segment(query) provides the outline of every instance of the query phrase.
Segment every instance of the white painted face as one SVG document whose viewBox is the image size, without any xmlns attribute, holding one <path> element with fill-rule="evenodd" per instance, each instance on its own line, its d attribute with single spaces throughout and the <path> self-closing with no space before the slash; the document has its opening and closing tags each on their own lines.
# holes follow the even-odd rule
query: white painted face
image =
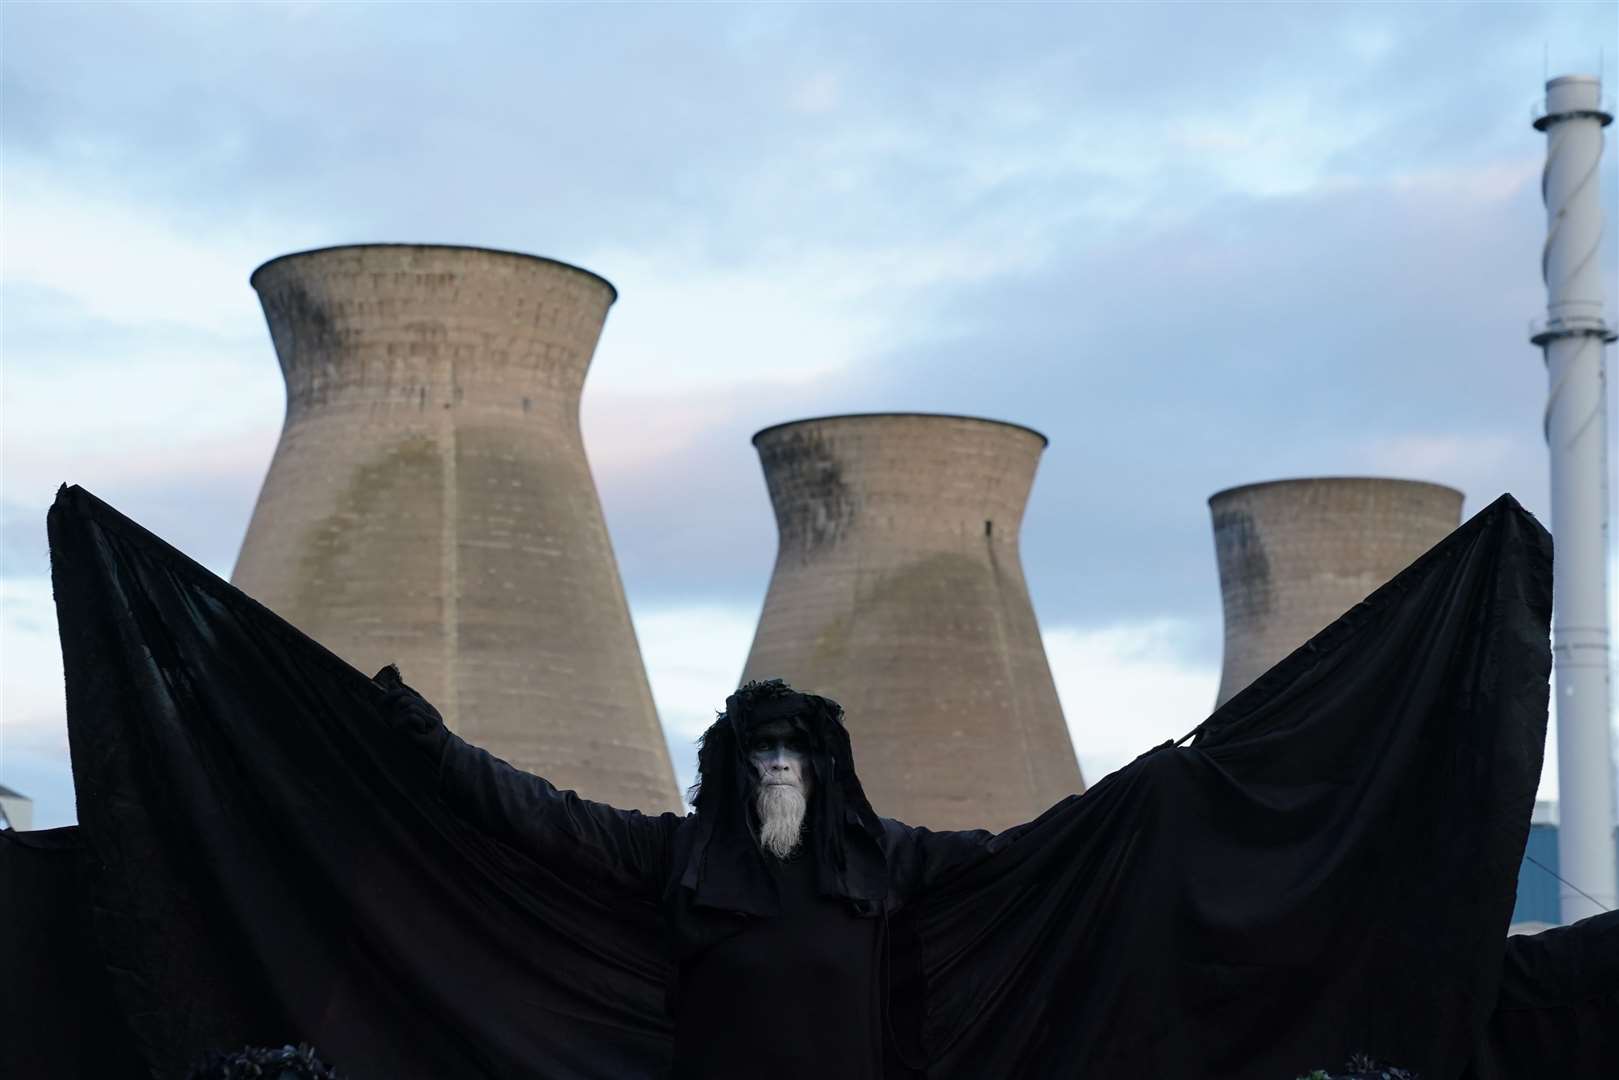
<svg viewBox="0 0 1619 1080">
<path fill-rule="evenodd" d="M 788 859 L 798 848 L 802 839 L 811 786 L 807 740 L 789 722 L 778 721 L 762 725 L 752 733 L 747 750 L 748 758 L 755 771 L 756 787 L 754 803 L 761 847 L 778 858 Z"/>
<path fill-rule="evenodd" d="M 751 734 L 748 747 L 748 756 L 755 770 L 757 782 L 761 785 L 790 784 L 799 787 L 807 800 L 812 783 L 809 773 L 808 743 L 803 734 L 787 721 L 774 721 L 759 726 Z"/>
</svg>

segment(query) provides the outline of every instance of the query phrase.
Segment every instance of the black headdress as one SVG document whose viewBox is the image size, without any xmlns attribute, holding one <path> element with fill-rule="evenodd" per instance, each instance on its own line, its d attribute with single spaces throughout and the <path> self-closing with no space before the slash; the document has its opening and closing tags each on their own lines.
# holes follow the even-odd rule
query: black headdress
<svg viewBox="0 0 1619 1080">
<path fill-rule="evenodd" d="M 830 698 L 797 692 L 779 679 L 748 683 L 727 699 L 726 708 L 699 741 L 698 780 L 688 792 L 699 822 L 699 836 L 681 883 L 696 892 L 700 904 L 761 914 L 775 912 L 775 896 L 750 817 L 751 778 L 746 753 L 750 733 L 762 724 L 785 719 L 807 738 L 813 787 L 808 820 L 810 849 L 816 860 L 820 891 L 825 895 L 847 897 L 863 910 L 874 912 L 888 890 L 881 843 L 882 827 L 854 772 L 851 746 L 841 706 Z"/>
</svg>

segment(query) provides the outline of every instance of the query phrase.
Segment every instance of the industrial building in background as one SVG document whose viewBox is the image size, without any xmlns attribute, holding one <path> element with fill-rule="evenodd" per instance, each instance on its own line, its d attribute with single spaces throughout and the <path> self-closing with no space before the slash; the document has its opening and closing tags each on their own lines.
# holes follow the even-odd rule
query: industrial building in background
<svg viewBox="0 0 1619 1080">
<path fill-rule="evenodd" d="M 1083 785 L 1023 574 L 1019 550 L 1020 524 L 1046 437 L 1022 426 L 975 418 L 913 414 L 875 414 L 802 420 L 765 429 L 754 436 L 779 528 L 778 555 L 743 679 L 783 677 L 798 688 L 836 698 L 844 707 L 863 785 L 878 813 L 933 828 L 1003 828 L 1029 820 Z"/>
<path fill-rule="evenodd" d="M 1536 800 L 1524 857 L 1521 864 L 1511 924 L 1513 932 L 1534 931 L 1563 923 L 1558 839 L 1558 803 L 1554 800 Z M 1619 854 L 1619 836 L 1615 836 L 1616 854 Z"/>
<path fill-rule="evenodd" d="M 510 762 L 603 802 L 658 811 L 679 808 L 680 800 L 581 435 L 578 409 L 586 373 L 616 290 L 599 276 L 554 260 L 478 248 L 378 244 L 329 248 L 272 259 L 252 273 L 286 383 L 286 420 L 233 574 L 234 583 L 366 673 L 397 660 L 407 680 L 440 707 L 452 729 Z"/>
<path fill-rule="evenodd" d="M 1598 175 L 1605 128 L 1612 120 L 1612 110 L 1603 101 L 1598 78 L 1572 74 L 1550 80 L 1533 125 L 1547 134 L 1547 157 L 1542 187 L 1549 224 L 1542 266 L 1547 294 L 1547 316 L 1532 329 L 1532 342 L 1543 349 L 1549 384 L 1544 429 L 1550 455 L 1552 530 L 1556 546 L 1553 635 L 1559 793 L 1558 844 L 1562 919 L 1567 922 L 1619 907 L 1614 844 L 1614 769 L 1610 731 L 1611 688 L 1607 593 L 1608 518 L 1607 431 L 1604 345 L 1616 337 L 1605 321 L 1599 257 L 1603 219 Z"/>
<path fill-rule="evenodd" d="M 1224 656 L 1217 704 L 1222 704 L 1445 537 L 1459 525 L 1464 495 L 1455 489 L 1425 482 L 1372 478 L 1308 478 L 1251 484 L 1221 491 L 1209 497 L 1224 615 Z"/>
</svg>

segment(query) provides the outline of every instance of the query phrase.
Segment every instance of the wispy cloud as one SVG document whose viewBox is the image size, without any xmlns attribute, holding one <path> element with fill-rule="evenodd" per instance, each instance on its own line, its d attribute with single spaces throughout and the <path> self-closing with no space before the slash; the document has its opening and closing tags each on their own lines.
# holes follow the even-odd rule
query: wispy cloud
<svg viewBox="0 0 1619 1080">
<path fill-rule="evenodd" d="M 234 221 L 207 228 L 176 218 L 148 201 L 96 185 L 66 183 L 50 162 L 32 155 L 7 155 L 4 192 L 6 216 L 5 257 L 0 279 L 6 286 L 52 291 L 74 303 L 82 317 L 117 324 L 132 333 L 145 329 L 182 328 L 238 341 L 250 334 L 259 318 L 255 296 L 246 286 L 247 274 L 266 253 L 299 241 L 297 229 L 290 234 L 283 223 Z"/>
<path fill-rule="evenodd" d="M 1045 646 L 1084 776 L 1091 784 L 1152 747 L 1187 734 L 1212 711 L 1219 680 L 1219 666 L 1200 659 L 1196 640 L 1198 629 L 1181 620 L 1159 619 L 1084 630 L 1056 627 L 1044 631 Z"/>
</svg>

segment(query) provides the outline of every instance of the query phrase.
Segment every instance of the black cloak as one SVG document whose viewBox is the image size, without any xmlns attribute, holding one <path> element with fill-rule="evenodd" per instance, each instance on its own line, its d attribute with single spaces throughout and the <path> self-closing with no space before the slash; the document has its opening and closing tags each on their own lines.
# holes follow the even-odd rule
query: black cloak
<svg viewBox="0 0 1619 1080">
<path fill-rule="evenodd" d="M 1505 934 L 1539 772 L 1546 720 L 1551 570 L 1550 537 L 1509 497 L 1501 498 L 1215 713 L 1187 746 L 1162 745 L 1028 824 L 1000 833 L 938 833 L 874 817 L 846 759 L 832 763 L 844 817 L 835 887 L 885 925 L 890 1072 L 938 1077 L 1288 1077 L 1362 1052 L 1436 1080 L 1461 1075 L 1495 1002 Z M 63 489 L 49 519 L 92 940 L 138 1050 L 156 1076 L 173 1076 L 209 1049 L 308 1042 L 349 1077 L 661 1077 L 671 1069 L 669 899 L 636 894 L 648 866 L 676 904 L 769 914 L 744 847 L 725 838 L 729 815 L 645 818 L 560 792 L 475 751 L 444 756 L 444 776 L 382 721 L 382 689 L 255 602 L 78 488 Z"/>
</svg>

